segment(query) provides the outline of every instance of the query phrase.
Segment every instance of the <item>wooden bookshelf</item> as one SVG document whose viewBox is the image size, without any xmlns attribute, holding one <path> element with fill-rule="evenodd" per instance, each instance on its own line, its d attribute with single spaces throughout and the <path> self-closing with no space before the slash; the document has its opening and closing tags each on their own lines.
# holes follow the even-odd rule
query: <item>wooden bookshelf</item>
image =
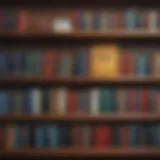
<svg viewBox="0 0 160 160">
<path fill-rule="evenodd" d="M 77 31 L 65 32 L 61 32 L 55 33 L 57 32 L 26 32 L 11 31 L 7 32 L 3 31 L 4 32 L 0 32 L 0 37 L 5 38 L 59 38 L 76 39 L 94 39 L 113 39 L 111 38 L 118 39 L 122 39 L 143 38 L 149 38 L 147 39 L 154 38 L 160 38 L 160 31 L 154 30 L 156 31 L 142 30 L 133 31 L 119 30 L 110 30 L 106 31 Z"/>
<path fill-rule="evenodd" d="M 129 113 L 125 112 L 127 113 L 111 113 L 98 115 L 84 114 L 77 113 L 73 114 L 59 115 L 51 115 L 47 114 L 41 115 L 36 115 L 18 114 L 12 114 L 0 115 L 0 122 L 5 123 L 11 122 L 9 123 L 16 122 L 29 122 L 38 121 L 36 122 L 43 121 L 54 121 L 73 122 L 99 122 L 104 121 L 109 122 L 107 121 L 118 122 L 132 122 L 136 121 L 143 122 L 160 122 L 160 114 L 156 113 Z"/>
<path fill-rule="evenodd" d="M 26 76 L 22 77 L 15 76 L 8 76 L 4 77 L 1 77 L 0 80 L 0 84 L 28 84 L 33 83 L 46 84 L 50 83 L 55 84 L 59 83 L 61 84 L 65 83 L 66 84 L 78 84 L 82 85 L 87 84 L 85 85 L 92 84 L 106 84 L 110 83 L 119 84 L 139 84 L 160 84 L 160 78 L 158 77 L 149 76 L 139 77 L 134 76 L 128 77 L 120 77 L 120 76 L 109 78 L 96 78 L 87 76 L 85 77 L 78 77 L 74 76 L 68 77 L 60 77 L 56 76 L 50 77 L 37 76 L 33 77 Z"/>
<path fill-rule="evenodd" d="M 73 147 L 75 148 L 59 149 L 21 149 L 5 150 L 0 152 L 0 156 L 3 157 L 24 157 L 22 156 L 29 157 L 94 157 L 102 157 L 107 156 L 116 157 L 123 156 L 127 157 L 128 156 L 132 157 L 147 156 L 160 156 L 160 148 L 132 148 L 128 147 L 112 148 L 101 149 L 91 148 L 79 148 Z"/>
</svg>

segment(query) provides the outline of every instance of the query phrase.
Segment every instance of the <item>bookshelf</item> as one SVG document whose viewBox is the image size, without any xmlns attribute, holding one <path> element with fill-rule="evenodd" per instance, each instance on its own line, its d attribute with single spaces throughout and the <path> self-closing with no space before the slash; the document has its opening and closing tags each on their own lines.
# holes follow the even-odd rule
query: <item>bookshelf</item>
<svg viewBox="0 0 160 160">
<path fill-rule="evenodd" d="M 91 43 L 91 41 L 99 42 L 104 41 L 108 42 L 109 41 L 133 40 L 133 43 L 145 40 L 158 42 L 160 39 L 160 30 L 149 31 L 144 29 L 130 31 L 123 29 L 117 29 L 102 31 L 95 31 L 91 30 L 87 31 L 83 31 L 76 29 L 78 30 L 67 32 L 60 32 L 18 31 L 0 31 L 0 39 L 5 47 L 13 43 L 17 47 L 18 44 L 31 44 L 33 39 L 40 48 L 43 42 L 51 44 L 52 42 L 61 43 L 60 39 L 65 43 L 71 45 L 78 42 L 83 44 L 83 42 Z M 64 86 L 68 85 L 72 87 L 77 87 L 79 88 L 87 86 L 98 85 L 103 86 L 107 85 L 118 86 L 125 85 L 134 87 L 135 86 L 156 86 L 160 85 L 160 77 L 148 76 L 118 76 L 110 78 L 96 78 L 88 76 L 46 76 L 48 77 L 40 76 L 15 76 L 6 76 L 0 77 L 0 85 L 4 88 L 13 88 L 16 86 L 21 87 L 21 85 L 28 87 L 36 85 L 41 86 Z M 14 114 L 9 113 L 0 115 L 0 123 L 4 125 L 15 123 L 33 124 L 38 122 L 62 122 L 67 124 L 74 123 L 99 123 L 104 122 L 117 124 L 121 123 L 125 123 L 160 124 L 160 114 L 157 112 L 146 112 L 142 113 L 136 112 L 131 113 L 129 112 L 115 113 L 98 114 L 96 115 L 87 113 L 61 114 L 57 114 L 53 115 L 48 113 L 44 114 Z M 147 147 L 141 146 L 135 147 L 125 146 L 101 148 L 87 147 L 71 147 L 52 149 L 39 149 L 33 148 L 13 149 L 9 149 L 7 145 L 5 149 L 0 149 L 0 157 L 10 158 L 15 157 L 27 157 L 31 158 L 38 157 L 121 157 L 119 156 L 128 157 L 141 157 L 156 156 L 160 157 L 160 148 L 148 146 Z M 82 7 L 91 5 L 95 6 L 100 3 L 96 0 L 94 5 L 92 1 L 85 2 L 83 1 L 77 4 L 72 0 L 67 0 L 67 3 L 62 0 L 57 2 L 50 0 L 45 1 L 43 0 L 36 0 L 32 1 L 26 0 L 21 1 L 19 0 L 15 0 L 15 2 L 19 3 L 19 8 L 24 1 L 23 7 L 38 7 L 45 4 L 45 7 L 51 7 L 50 5 L 60 6 L 61 3 L 68 4 L 71 8 L 78 5 Z M 4 6 L 12 6 L 13 2 L 9 0 L 1 2 Z M 125 7 L 130 4 L 125 0 L 120 1 Z M 112 2 L 107 2 L 110 3 L 119 5 L 115 0 Z M 100 0 L 103 2 L 107 5 L 106 1 Z M 133 5 L 135 1 L 130 1 Z M 143 4 L 147 6 L 148 2 Z M 38 44 L 40 40 L 42 43 Z"/>
</svg>

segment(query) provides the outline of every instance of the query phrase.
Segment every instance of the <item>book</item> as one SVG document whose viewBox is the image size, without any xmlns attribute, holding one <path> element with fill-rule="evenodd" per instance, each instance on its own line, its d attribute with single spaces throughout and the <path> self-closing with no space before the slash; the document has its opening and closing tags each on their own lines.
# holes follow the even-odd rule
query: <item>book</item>
<svg viewBox="0 0 160 160">
<path fill-rule="evenodd" d="M 41 67 L 42 71 L 41 69 L 42 73 L 41 74 L 46 77 L 47 76 L 53 76 L 55 73 L 55 68 L 56 70 L 55 66 L 56 60 L 56 56 L 54 52 L 52 51 L 54 50 L 49 49 L 47 50 L 45 50 L 42 54 Z"/>
<path fill-rule="evenodd" d="M 152 72 L 153 76 L 158 77 L 160 76 L 160 53 L 154 53 L 153 55 L 152 68 Z"/>
<path fill-rule="evenodd" d="M 44 130 L 45 132 L 44 128 L 45 129 L 43 125 L 36 125 L 35 127 L 34 134 L 35 138 L 34 136 L 35 143 L 35 147 L 38 148 L 43 148 L 45 143 L 44 140 L 45 142 L 44 135 Z"/>
<path fill-rule="evenodd" d="M 9 71 L 8 62 L 8 57 L 7 53 L 2 53 L 1 51 L 0 56 L 0 75 L 3 76 L 8 75 Z"/>
<path fill-rule="evenodd" d="M 100 104 L 99 100 L 99 96 L 100 92 L 98 88 L 94 88 L 90 90 L 89 96 L 90 98 L 89 97 L 90 101 L 90 110 L 91 114 L 96 114 L 100 113 L 99 106 L 99 102 Z"/>
<path fill-rule="evenodd" d="M 90 49 L 89 62 L 90 60 L 89 69 L 89 75 L 92 77 L 114 77 L 118 75 L 118 65 L 119 57 L 118 50 L 118 46 L 112 44 L 110 45 L 102 45 L 92 46 Z"/>
</svg>

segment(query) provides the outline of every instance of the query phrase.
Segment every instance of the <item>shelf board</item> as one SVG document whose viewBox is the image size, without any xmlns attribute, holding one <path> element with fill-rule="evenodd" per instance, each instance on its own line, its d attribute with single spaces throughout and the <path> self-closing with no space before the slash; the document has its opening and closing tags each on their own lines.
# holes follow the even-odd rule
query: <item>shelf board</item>
<svg viewBox="0 0 160 160">
<path fill-rule="evenodd" d="M 134 121 L 143 122 L 159 122 L 160 120 L 160 114 L 158 113 L 129 113 L 125 112 L 127 113 L 112 113 L 96 115 L 75 113 L 75 114 L 57 115 L 43 114 L 45 115 L 36 115 L 18 114 L 10 114 L 0 115 L 0 122 L 3 123 L 22 122 L 30 122 L 37 121 L 37 122 L 44 121 L 42 122 L 49 121 L 56 121 L 71 122 L 75 121 L 80 122 L 94 122 L 107 121 L 107 122 L 111 121 L 124 122 L 136 122 Z"/>
<path fill-rule="evenodd" d="M 91 156 L 110 156 L 114 157 L 125 156 L 130 156 L 134 157 L 143 156 L 160 156 L 160 148 L 135 148 L 125 147 L 109 148 L 105 149 L 91 148 L 79 148 L 73 147 L 75 148 L 59 149 L 19 149 L 15 149 L 2 151 L 0 152 L 0 156 L 9 157 L 19 157 L 23 156 L 28 157 L 50 157 L 72 157 L 76 156 L 80 157 Z"/>
<path fill-rule="evenodd" d="M 116 39 L 133 38 L 160 38 L 160 29 L 159 31 L 155 30 L 156 31 L 140 30 L 129 30 L 131 31 L 123 30 L 109 30 L 107 31 L 80 31 L 62 32 L 43 32 L 45 33 L 39 32 L 27 32 L 9 31 L 8 32 L 6 31 L 0 32 L 0 37 L 11 38 L 59 38 L 76 39 L 98 39 L 108 39 L 112 38 Z"/>
<path fill-rule="evenodd" d="M 109 83 L 118 84 L 140 84 L 159 84 L 160 82 L 160 77 L 151 77 L 147 76 L 139 77 L 134 76 L 130 77 L 122 77 L 118 76 L 111 78 L 96 78 L 87 76 L 85 77 L 78 77 L 74 76 L 66 77 L 59 77 L 55 76 L 51 77 L 45 77 L 41 76 L 33 77 L 26 76 L 22 77 L 7 76 L 5 77 L 1 77 L 0 80 L 0 84 L 72 84 L 84 85 L 95 84 L 111 84 Z"/>
</svg>

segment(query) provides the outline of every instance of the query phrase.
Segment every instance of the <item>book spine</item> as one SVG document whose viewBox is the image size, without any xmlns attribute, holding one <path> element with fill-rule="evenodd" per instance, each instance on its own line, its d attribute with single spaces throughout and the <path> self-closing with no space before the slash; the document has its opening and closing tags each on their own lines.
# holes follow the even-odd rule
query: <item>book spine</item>
<svg viewBox="0 0 160 160">
<path fill-rule="evenodd" d="M 99 102 L 100 104 L 99 99 L 99 94 L 100 92 L 98 88 L 93 88 L 90 92 L 90 110 L 92 114 L 98 114 L 99 112 Z"/>
<path fill-rule="evenodd" d="M 35 146 L 38 148 L 43 148 L 44 146 L 44 127 L 41 125 L 37 125 L 35 128 Z"/>
<path fill-rule="evenodd" d="M 76 107 L 77 103 L 76 105 L 77 100 L 77 96 L 75 90 L 71 89 L 70 88 L 67 92 L 67 113 L 72 113 L 76 112 Z"/>
</svg>

